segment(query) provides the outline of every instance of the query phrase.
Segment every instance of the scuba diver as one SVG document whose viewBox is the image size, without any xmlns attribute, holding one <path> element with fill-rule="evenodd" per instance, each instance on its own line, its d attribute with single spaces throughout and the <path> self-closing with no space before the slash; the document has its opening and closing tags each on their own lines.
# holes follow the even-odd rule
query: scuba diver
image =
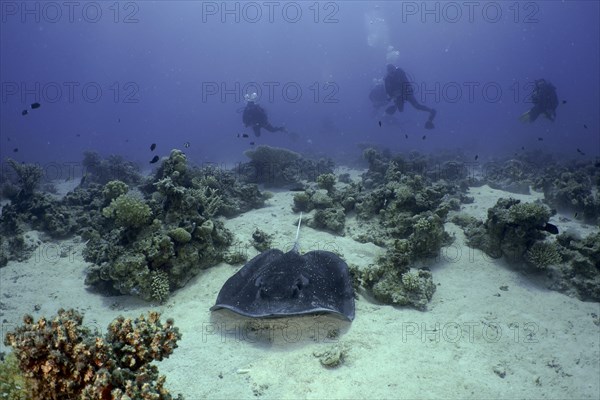
<svg viewBox="0 0 600 400">
<path fill-rule="evenodd" d="M 534 106 L 529 110 L 520 116 L 519 119 L 522 122 L 534 122 L 540 114 L 544 114 L 550 121 L 554 121 L 556 116 L 556 109 L 558 105 L 558 98 L 556 92 L 556 88 L 549 82 L 544 79 L 539 79 L 534 82 L 534 88 L 531 97 Z"/>
<path fill-rule="evenodd" d="M 276 132 L 278 131 L 287 132 L 286 127 L 274 127 L 269 123 L 266 111 L 262 107 L 255 103 L 257 96 L 256 92 L 250 95 L 246 94 L 245 97 L 247 104 L 243 111 L 242 119 L 245 126 L 248 127 L 252 127 L 254 133 L 257 137 L 261 135 L 261 128 L 263 128 L 270 132 Z"/>
<path fill-rule="evenodd" d="M 434 127 L 433 120 L 436 114 L 436 110 L 423 105 L 418 102 L 414 95 L 414 89 L 412 85 L 409 81 L 406 74 L 402 69 L 398 68 L 392 64 L 387 64 L 387 74 L 384 81 L 385 83 L 385 91 L 388 97 L 394 100 L 394 105 L 389 106 L 386 110 L 386 113 L 393 114 L 396 110 L 396 109 L 402 112 L 404 108 L 404 102 L 407 101 L 412 104 L 415 109 L 429 112 L 429 117 L 425 124 L 425 129 L 433 129 Z"/>
</svg>

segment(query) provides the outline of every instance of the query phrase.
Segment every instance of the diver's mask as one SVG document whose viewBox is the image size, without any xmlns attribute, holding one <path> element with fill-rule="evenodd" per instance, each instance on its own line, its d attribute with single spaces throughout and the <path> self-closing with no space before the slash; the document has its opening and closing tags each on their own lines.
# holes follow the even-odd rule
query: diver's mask
<svg viewBox="0 0 600 400">
<path fill-rule="evenodd" d="M 255 92 L 254 92 L 250 94 L 245 94 L 244 99 L 245 97 L 246 102 L 255 102 L 255 101 L 258 97 L 257 93 Z"/>
</svg>

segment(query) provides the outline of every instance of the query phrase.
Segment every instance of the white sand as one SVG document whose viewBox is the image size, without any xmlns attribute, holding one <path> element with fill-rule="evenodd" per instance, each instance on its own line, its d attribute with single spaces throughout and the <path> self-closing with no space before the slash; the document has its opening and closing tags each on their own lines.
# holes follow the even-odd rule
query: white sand
<svg viewBox="0 0 600 400">
<path fill-rule="evenodd" d="M 86 313 L 85 323 L 104 331 L 108 323 L 119 314 L 136 316 L 151 309 L 161 309 L 164 318 L 171 316 L 184 335 L 173 355 L 158 364 L 172 393 L 183 393 L 186 399 L 221 398 L 385 398 L 468 399 L 495 398 L 600 399 L 600 344 L 598 318 L 600 307 L 598 303 L 586 303 L 546 289 L 533 277 L 524 275 L 500 260 L 490 260 L 479 251 L 465 247 L 462 231 L 451 223 L 445 228 L 456 235 L 456 242 L 444 251 L 440 258 L 430 263 L 437 290 L 426 312 L 377 304 L 361 295 L 356 303 L 356 319 L 350 324 L 326 316 L 272 321 L 272 327 L 256 332 L 248 330 L 243 320 L 227 312 L 209 313 L 223 282 L 240 268 L 222 264 L 207 270 L 173 295 L 166 305 L 156 307 L 127 296 L 106 298 L 87 291 L 83 284 L 86 265 L 81 256 L 83 244 L 76 241 L 44 242 L 28 262 L 12 262 L 0 270 L 0 318 L 4 319 L 3 334 L 21 320 L 23 314 L 52 316 L 59 307 L 76 307 Z M 292 193 L 276 193 L 265 208 L 252 211 L 226 222 L 250 257 L 258 253 L 249 244 L 253 230 L 257 227 L 273 235 L 284 248 L 292 242 L 297 218 L 291 211 Z M 302 231 L 302 251 L 325 248 L 338 250 L 348 263 L 366 266 L 384 251 L 371 244 L 359 244 L 348 237 L 339 237 L 305 227 Z M 483 219 L 499 197 L 509 197 L 507 193 L 485 187 L 471 189 L 476 203 L 464 206 L 465 211 Z M 336 345 L 346 352 L 344 363 L 336 369 L 325 369 L 313 354 Z M 339 338 L 328 339 L 326 333 L 336 326 L 341 330 Z M 530 202 L 537 196 L 510 195 Z M 61 249 L 66 249 L 66 257 L 58 257 Z M 34 312 L 36 304 L 42 308 Z"/>
</svg>

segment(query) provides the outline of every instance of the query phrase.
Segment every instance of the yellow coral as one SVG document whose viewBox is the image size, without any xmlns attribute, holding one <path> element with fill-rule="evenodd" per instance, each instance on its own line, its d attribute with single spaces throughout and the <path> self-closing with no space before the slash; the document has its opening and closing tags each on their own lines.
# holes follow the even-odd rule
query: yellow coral
<svg viewBox="0 0 600 400">
<path fill-rule="evenodd" d="M 18 361 L 14 353 L 9 353 L 0 364 L 0 393 L 2 399 L 11 400 L 25 400 L 29 399 L 27 382 L 18 366 Z"/>
<path fill-rule="evenodd" d="M 111 201 L 110 205 L 102 210 L 103 215 L 108 218 L 113 218 L 119 226 L 127 228 L 137 228 L 146 224 L 152 215 L 150 207 L 141 200 L 127 195 L 122 195 Z"/>
<path fill-rule="evenodd" d="M 106 201 L 107 202 L 111 201 L 116 198 L 128 192 L 129 188 L 127 184 L 121 181 L 117 180 L 107 182 L 103 189 L 102 193 Z"/>
</svg>

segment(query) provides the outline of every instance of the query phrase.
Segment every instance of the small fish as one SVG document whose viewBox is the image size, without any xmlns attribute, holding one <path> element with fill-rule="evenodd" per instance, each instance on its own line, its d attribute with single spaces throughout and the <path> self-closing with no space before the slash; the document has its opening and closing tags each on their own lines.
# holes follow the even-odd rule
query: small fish
<svg viewBox="0 0 600 400">
<path fill-rule="evenodd" d="M 555 235 L 559 233 L 558 227 L 550 223 L 546 223 L 541 229 L 554 235 Z"/>
<path fill-rule="evenodd" d="M 7 137 L 7 141 L 10 141 L 10 137 Z"/>
<path fill-rule="evenodd" d="M 126 141 L 128 144 L 129 140 L 130 139 L 125 139 L 125 143 Z"/>
<path fill-rule="evenodd" d="M 255 142 L 250 142 L 249 144 L 253 146 L 255 145 Z"/>
<path fill-rule="evenodd" d="M 30 109 L 35 109 L 40 108 L 41 104 L 40 106 L 40 103 L 36 102 L 34 103 L 32 103 L 30 107 L 32 108 Z"/>
<path fill-rule="evenodd" d="M 120 117 L 119 119 L 118 117 L 118 123 L 122 122 L 121 121 Z"/>
<path fill-rule="evenodd" d="M 577 152 L 583 156 L 585 156 L 585 153 L 578 148 L 577 149 L 576 148 Z"/>
<path fill-rule="evenodd" d="M 597 161 L 597 163 L 596 161 L 594 165 L 596 168 L 600 168 L 600 161 Z"/>
<path fill-rule="evenodd" d="M 586 124 L 583 125 L 585 129 L 589 129 L 588 128 Z"/>
<path fill-rule="evenodd" d="M 150 150 L 153 151 L 154 151 L 156 147 L 156 143 L 152 143 L 150 147 Z"/>
<path fill-rule="evenodd" d="M 14 153 L 15 151 L 15 153 L 19 151 L 19 149 L 18 148 L 14 148 L 13 151 Z"/>
<path fill-rule="evenodd" d="M 158 162 L 160 158 L 159 157 L 157 154 L 156 157 L 155 155 L 149 163 L 152 164 Z"/>
<path fill-rule="evenodd" d="M 382 122 L 380 120 L 378 123 L 380 127 L 382 126 Z"/>
<path fill-rule="evenodd" d="M 24 116 L 28 115 L 28 111 L 27 110 L 23 110 L 21 114 L 23 116 Z"/>
<path fill-rule="evenodd" d="M 190 142 L 185 142 L 184 145 L 185 148 L 189 148 L 190 146 Z"/>
<path fill-rule="evenodd" d="M 574 217 L 575 218 L 577 218 L 578 214 L 579 213 L 575 212 Z"/>
<path fill-rule="evenodd" d="M 80 137 L 82 135 L 78 133 L 77 135 L 76 133 L 76 137 Z"/>
<path fill-rule="evenodd" d="M 248 138 L 249 136 L 249 135 L 245 133 L 243 134 L 242 135 L 243 138 Z"/>
<path fill-rule="evenodd" d="M 538 137 L 537 140 L 539 141 L 543 141 L 543 138 L 542 137 Z"/>
<path fill-rule="evenodd" d="M 475 160 L 478 160 L 478 157 L 480 156 L 476 155 L 475 158 Z"/>
<path fill-rule="evenodd" d="M 422 140 L 425 140 L 426 139 L 426 135 L 423 135 Z"/>
<path fill-rule="evenodd" d="M 408 134 L 405 134 L 405 138 L 408 139 Z"/>
<path fill-rule="evenodd" d="M 525 150 L 524 145 L 523 147 L 522 145 L 521 150 Z"/>
<path fill-rule="evenodd" d="M 563 99 L 562 104 L 567 104 L 567 102 L 568 101 L 564 100 Z"/>
</svg>

